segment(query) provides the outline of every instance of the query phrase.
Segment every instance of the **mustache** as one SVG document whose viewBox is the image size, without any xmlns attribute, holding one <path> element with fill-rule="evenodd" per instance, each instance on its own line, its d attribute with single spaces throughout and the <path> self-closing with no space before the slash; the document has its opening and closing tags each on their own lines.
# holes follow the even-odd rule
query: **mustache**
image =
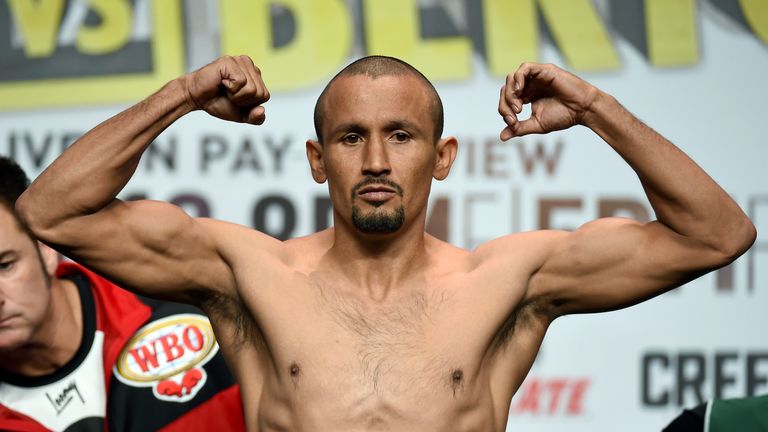
<svg viewBox="0 0 768 432">
<path fill-rule="evenodd" d="M 397 194 L 401 197 L 403 196 L 403 191 L 402 187 L 387 177 L 376 177 L 368 176 L 364 179 L 352 187 L 352 195 L 353 199 L 357 194 L 359 190 L 365 187 L 372 185 L 384 185 L 389 187 L 395 190 Z"/>
</svg>

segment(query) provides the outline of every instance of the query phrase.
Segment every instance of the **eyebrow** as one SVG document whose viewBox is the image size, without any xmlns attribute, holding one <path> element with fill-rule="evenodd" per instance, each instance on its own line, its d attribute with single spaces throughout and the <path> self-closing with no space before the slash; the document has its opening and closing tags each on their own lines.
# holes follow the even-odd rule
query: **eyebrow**
<svg viewBox="0 0 768 432">
<path fill-rule="evenodd" d="M 343 123 L 339 125 L 331 131 L 331 136 L 334 136 L 342 132 L 353 132 L 360 133 L 366 130 L 363 126 L 358 123 L 350 122 L 346 123 Z"/>
<path fill-rule="evenodd" d="M 409 121 L 405 120 L 394 120 L 389 122 L 388 122 L 386 126 L 386 130 L 390 130 L 403 129 L 414 131 L 419 131 L 415 124 Z"/>
<path fill-rule="evenodd" d="M 417 126 L 412 122 L 402 119 L 392 120 L 386 123 L 384 127 L 385 131 L 391 131 L 399 129 L 405 129 L 405 130 L 421 132 Z M 367 131 L 367 128 L 356 122 L 347 122 L 339 125 L 331 131 L 331 136 L 334 136 L 342 132 L 349 132 L 362 133 Z"/>
</svg>

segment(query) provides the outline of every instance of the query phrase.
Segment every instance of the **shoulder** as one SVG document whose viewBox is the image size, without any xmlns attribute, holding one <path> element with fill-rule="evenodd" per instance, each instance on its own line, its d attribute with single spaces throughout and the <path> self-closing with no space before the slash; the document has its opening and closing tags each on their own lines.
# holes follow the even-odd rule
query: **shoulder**
<svg viewBox="0 0 768 432">
<path fill-rule="evenodd" d="M 250 227 L 216 219 L 206 218 L 195 218 L 194 222 L 206 236 L 207 240 L 212 242 L 218 251 L 227 262 L 231 262 L 240 258 L 248 259 L 255 255 L 263 259 L 269 257 L 286 262 L 290 259 L 285 242 L 281 241 Z"/>
<path fill-rule="evenodd" d="M 585 223 L 574 231 L 548 230 L 531 231 L 512 234 L 489 241 L 477 247 L 472 253 L 471 262 L 475 268 L 492 268 L 499 264 L 505 269 L 517 271 L 523 269 L 532 273 L 538 272 L 542 267 L 555 261 L 557 265 L 548 267 L 557 271 L 564 265 L 570 267 L 576 266 L 581 258 L 599 252 L 603 253 L 612 251 L 618 242 L 636 242 L 640 246 L 639 239 L 631 234 L 634 230 L 641 228 L 641 224 L 631 220 L 622 218 L 602 218 Z M 566 257 L 565 261 L 561 258 Z"/>
<path fill-rule="evenodd" d="M 433 276 L 448 275 L 458 272 L 463 273 L 470 271 L 470 262 L 471 252 L 465 249 L 458 247 L 425 233 L 425 244 L 431 269 Z"/>
<path fill-rule="evenodd" d="M 284 241 L 279 240 L 252 228 L 234 223 L 208 218 L 198 218 L 193 220 L 214 244 L 226 262 L 233 266 L 239 263 L 246 263 L 250 266 L 260 266 L 264 264 L 287 267 L 310 266 L 318 261 L 333 244 L 333 228 L 309 235 Z"/>
<path fill-rule="evenodd" d="M 446 272 L 477 273 L 483 273 L 501 268 L 518 270 L 525 268 L 534 271 L 573 233 L 563 231 L 547 230 L 540 230 L 512 234 L 497 238 L 484 243 L 471 250 L 460 248 L 429 235 L 425 235 L 427 249 L 433 262 L 440 263 L 439 268 L 446 267 Z"/>
<path fill-rule="evenodd" d="M 510 263 L 526 264 L 538 268 L 550 254 L 570 236 L 571 232 L 552 230 L 538 230 L 512 234 L 497 238 L 480 245 L 471 252 L 471 263 L 476 267 L 491 265 L 498 262 L 503 264 Z"/>
<path fill-rule="evenodd" d="M 284 243 L 286 257 L 290 259 L 289 264 L 302 272 L 302 268 L 306 272 L 316 268 L 323 257 L 332 246 L 334 242 L 333 227 L 325 230 L 302 237 L 289 240 Z M 294 257 L 300 257 L 300 259 L 294 259 Z"/>
</svg>

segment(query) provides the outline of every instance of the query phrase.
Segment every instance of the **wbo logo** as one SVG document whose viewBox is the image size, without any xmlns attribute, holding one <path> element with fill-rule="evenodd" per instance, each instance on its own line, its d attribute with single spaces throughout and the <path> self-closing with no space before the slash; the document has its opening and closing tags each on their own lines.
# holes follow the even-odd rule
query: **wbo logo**
<svg viewBox="0 0 768 432">
<path fill-rule="evenodd" d="M 182 403 L 193 399 L 208 379 L 206 372 L 202 367 L 219 351 L 211 325 L 207 318 L 194 314 L 177 314 L 150 323 L 138 330 L 121 351 L 114 368 L 115 376 L 125 384 L 136 387 L 151 387 L 156 398 L 165 401 Z"/>
</svg>

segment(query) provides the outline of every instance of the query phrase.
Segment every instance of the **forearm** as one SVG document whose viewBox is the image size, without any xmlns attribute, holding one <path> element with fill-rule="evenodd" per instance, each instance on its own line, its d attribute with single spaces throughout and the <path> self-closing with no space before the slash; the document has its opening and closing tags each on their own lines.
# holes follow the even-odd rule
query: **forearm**
<svg viewBox="0 0 768 432">
<path fill-rule="evenodd" d="M 677 233 L 729 254 L 741 254 L 754 240 L 754 227 L 740 208 L 721 187 L 692 160 L 673 144 L 644 124 L 625 109 L 613 97 L 601 92 L 584 118 L 584 123 L 605 140 L 636 171 L 659 221 Z"/>
<path fill-rule="evenodd" d="M 102 123 L 79 139 L 39 176 L 19 200 L 17 206 L 19 213 L 33 229 L 50 227 L 70 218 L 93 213 L 110 203 L 133 175 L 143 152 L 158 135 L 180 117 L 191 111 L 182 81 L 178 79 L 170 82 L 150 97 Z"/>
</svg>

